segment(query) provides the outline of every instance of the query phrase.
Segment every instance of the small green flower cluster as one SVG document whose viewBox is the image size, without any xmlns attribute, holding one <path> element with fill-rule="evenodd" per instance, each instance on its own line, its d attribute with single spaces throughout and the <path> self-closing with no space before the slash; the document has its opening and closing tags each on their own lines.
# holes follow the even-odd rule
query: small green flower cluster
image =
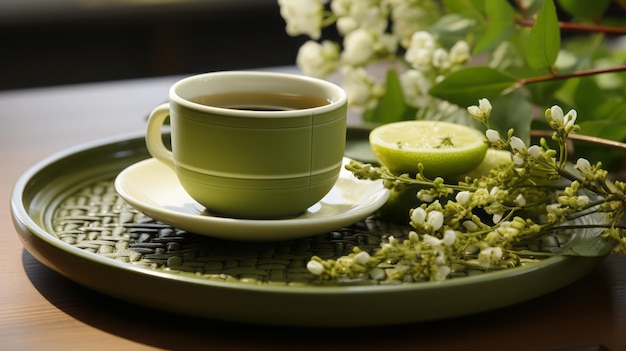
<svg viewBox="0 0 626 351">
<path fill-rule="evenodd" d="M 559 106 L 554 106 L 546 111 L 545 116 L 553 131 L 552 139 L 558 146 L 558 151 L 549 147 L 547 140 L 541 139 L 539 145 L 528 146 L 509 129 L 506 137 L 489 127 L 489 118 L 492 108 L 489 100 L 481 99 L 478 106 L 470 106 L 467 111 L 487 127 L 486 136 L 491 148 L 509 151 L 512 162 L 491 170 L 489 174 L 475 178 L 467 177 L 456 184 L 446 184 L 443 178 L 428 179 L 420 172 L 415 176 L 393 174 L 385 168 L 353 161 L 346 166 L 358 179 L 383 180 L 387 187 L 399 190 L 415 186 L 421 205 L 408 211 L 408 222 L 412 228 L 407 239 L 399 240 L 392 235 L 372 254 L 357 248 L 351 254 L 335 260 L 324 260 L 314 256 L 307 266 L 311 273 L 324 280 L 340 280 L 369 279 L 382 282 L 433 281 L 448 279 L 457 268 L 462 266 L 490 270 L 519 266 L 529 258 L 546 256 L 545 252 L 532 252 L 519 243 L 534 241 L 539 242 L 549 236 L 562 235 L 572 237 L 578 230 L 596 228 L 598 234 L 587 239 L 601 238 L 614 253 L 626 253 L 626 230 L 620 223 L 626 209 L 626 183 L 608 180 L 608 174 L 599 163 L 593 165 L 586 159 L 578 159 L 575 164 L 567 163 L 567 147 L 568 135 L 579 130 L 574 109 L 565 115 Z M 601 218 L 589 224 L 578 221 L 584 217 L 599 214 Z M 608 253 L 600 249 L 591 255 L 604 255 Z M 558 250 L 547 254 L 560 254 Z"/>
</svg>

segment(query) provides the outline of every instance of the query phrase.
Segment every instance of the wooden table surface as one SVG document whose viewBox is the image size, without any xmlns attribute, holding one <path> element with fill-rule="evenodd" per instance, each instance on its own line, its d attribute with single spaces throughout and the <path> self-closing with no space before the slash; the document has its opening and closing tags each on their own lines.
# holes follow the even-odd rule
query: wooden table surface
<svg viewBox="0 0 626 351">
<path fill-rule="evenodd" d="M 360 350 L 374 348 L 382 350 L 602 350 L 626 350 L 626 257 L 611 255 L 587 276 L 560 290 L 532 300 L 498 310 L 459 318 L 398 326 L 358 328 L 298 328 L 243 325 L 218 321 L 189 318 L 135 306 L 87 289 L 63 277 L 40 263 L 24 249 L 12 222 L 9 203 L 12 188 L 19 176 L 35 163 L 57 152 L 90 141 L 143 130 L 146 115 L 153 107 L 166 100 L 168 87 L 180 77 L 157 78 L 0 92 L 0 161 L 0 280 L 0 350 L 152 350 L 156 349 L 259 350 Z M 421 301 L 406 301 L 413 305 Z"/>
</svg>

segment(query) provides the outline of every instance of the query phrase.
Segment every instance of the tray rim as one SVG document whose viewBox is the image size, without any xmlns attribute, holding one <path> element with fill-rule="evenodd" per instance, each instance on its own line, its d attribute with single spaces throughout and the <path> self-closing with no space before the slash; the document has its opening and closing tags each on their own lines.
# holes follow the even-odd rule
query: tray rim
<svg viewBox="0 0 626 351">
<path fill-rule="evenodd" d="M 88 262 L 100 265 L 107 269 L 119 270 L 151 278 L 164 279 L 170 283 L 181 283 L 187 285 L 274 295 L 328 296 L 333 297 L 363 295 L 378 295 L 388 293 L 426 292 L 430 293 L 448 288 L 452 289 L 475 284 L 488 284 L 529 274 L 545 269 L 555 269 L 560 266 L 573 264 L 583 269 L 565 283 L 516 302 L 522 302 L 558 289 L 571 283 L 588 273 L 588 272 L 605 257 L 593 258 L 555 256 L 523 266 L 478 275 L 447 280 L 441 282 L 413 283 L 395 285 L 355 286 L 348 285 L 334 286 L 301 286 L 279 285 L 254 285 L 238 282 L 224 282 L 195 277 L 190 274 L 161 271 L 133 265 L 88 252 L 61 241 L 54 234 L 49 232 L 30 216 L 30 210 L 24 206 L 24 194 L 33 178 L 47 168 L 80 152 L 85 152 L 102 147 L 118 145 L 145 137 L 143 131 L 93 141 L 75 146 L 49 156 L 36 163 L 20 176 L 12 191 L 10 208 L 16 230 L 27 251 L 45 265 L 72 280 L 85 285 L 56 266 L 54 262 L 49 262 L 36 247 L 42 243 L 54 249 Z M 486 308 L 476 312 L 488 311 L 494 308 Z M 41 243 L 34 243 L 31 239 L 38 239 Z"/>
</svg>

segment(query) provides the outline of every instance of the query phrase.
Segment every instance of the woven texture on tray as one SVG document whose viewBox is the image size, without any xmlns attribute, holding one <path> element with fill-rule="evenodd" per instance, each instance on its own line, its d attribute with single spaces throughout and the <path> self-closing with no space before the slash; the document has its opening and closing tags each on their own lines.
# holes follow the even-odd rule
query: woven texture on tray
<svg viewBox="0 0 626 351">
<path fill-rule="evenodd" d="M 312 256 L 316 255 L 324 259 L 336 258 L 351 253 L 355 246 L 372 253 L 380 247 L 381 240 L 390 234 L 399 239 L 406 237 L 411 227 L 402 227 L 379 220 L 374 215 L 351 226 L 324 234 L 290 241 L 254 243 L 222 240 L 185 232 L 152 219 L 129 206 L 115 191 L 113 180 L 93 182 L 62 200 L 54 212 L 53 219 L 54 233 L 63 242 L 99 255 L 150 269 L 170 271 L 214 280 L 256 284 L 299 285 L 319 284 L 306 268 L 306 264 Z M 451 275 L 453 279 L 483 272 L 481 271 L 461 267 Z M 372 281 L 363 281 L 362 284 L 376 284 Z"/>
</svg>

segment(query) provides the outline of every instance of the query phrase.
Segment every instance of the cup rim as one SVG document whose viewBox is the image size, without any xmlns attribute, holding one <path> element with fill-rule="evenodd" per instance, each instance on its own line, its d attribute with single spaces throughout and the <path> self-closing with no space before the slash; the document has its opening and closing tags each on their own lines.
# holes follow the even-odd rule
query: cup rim
<svg viewBox="0 0 626 351">
<path fill-rule="evenodd" d="M 179 80 L 170 87 L 169 94 L 170 101 L 190 109 L 202 112 L 237 117 L 262 117 L 266 118 L 270 116 L 277 118 L 284 117 L 298 117 L 311 115 L 312 113 L 319 114 L 336 110 L 341 107 L 347 104 L 347 94 L 343 88 L 329 81 L 299 74 L 262 71 L 216 71 L 190 76 Z M 201 81 L 205 82 L 215 79 L 223 78 L 226 76 L 235 78 L 244 76 L 251 79 L 268 78 L 291 80 L 299 80 L 304 84 L 318 85 L 323 89 L 330 92 L 338 98 L 334 99 L 329 99 L 330 103 L 326 105 L 308 108 L 289 110 L 270 111 L 254 110 L 241 110 L 205 105 L 193 102 L 182 96 L 178 92 L 183 86 L 193 82 Z"/>
</svg>

